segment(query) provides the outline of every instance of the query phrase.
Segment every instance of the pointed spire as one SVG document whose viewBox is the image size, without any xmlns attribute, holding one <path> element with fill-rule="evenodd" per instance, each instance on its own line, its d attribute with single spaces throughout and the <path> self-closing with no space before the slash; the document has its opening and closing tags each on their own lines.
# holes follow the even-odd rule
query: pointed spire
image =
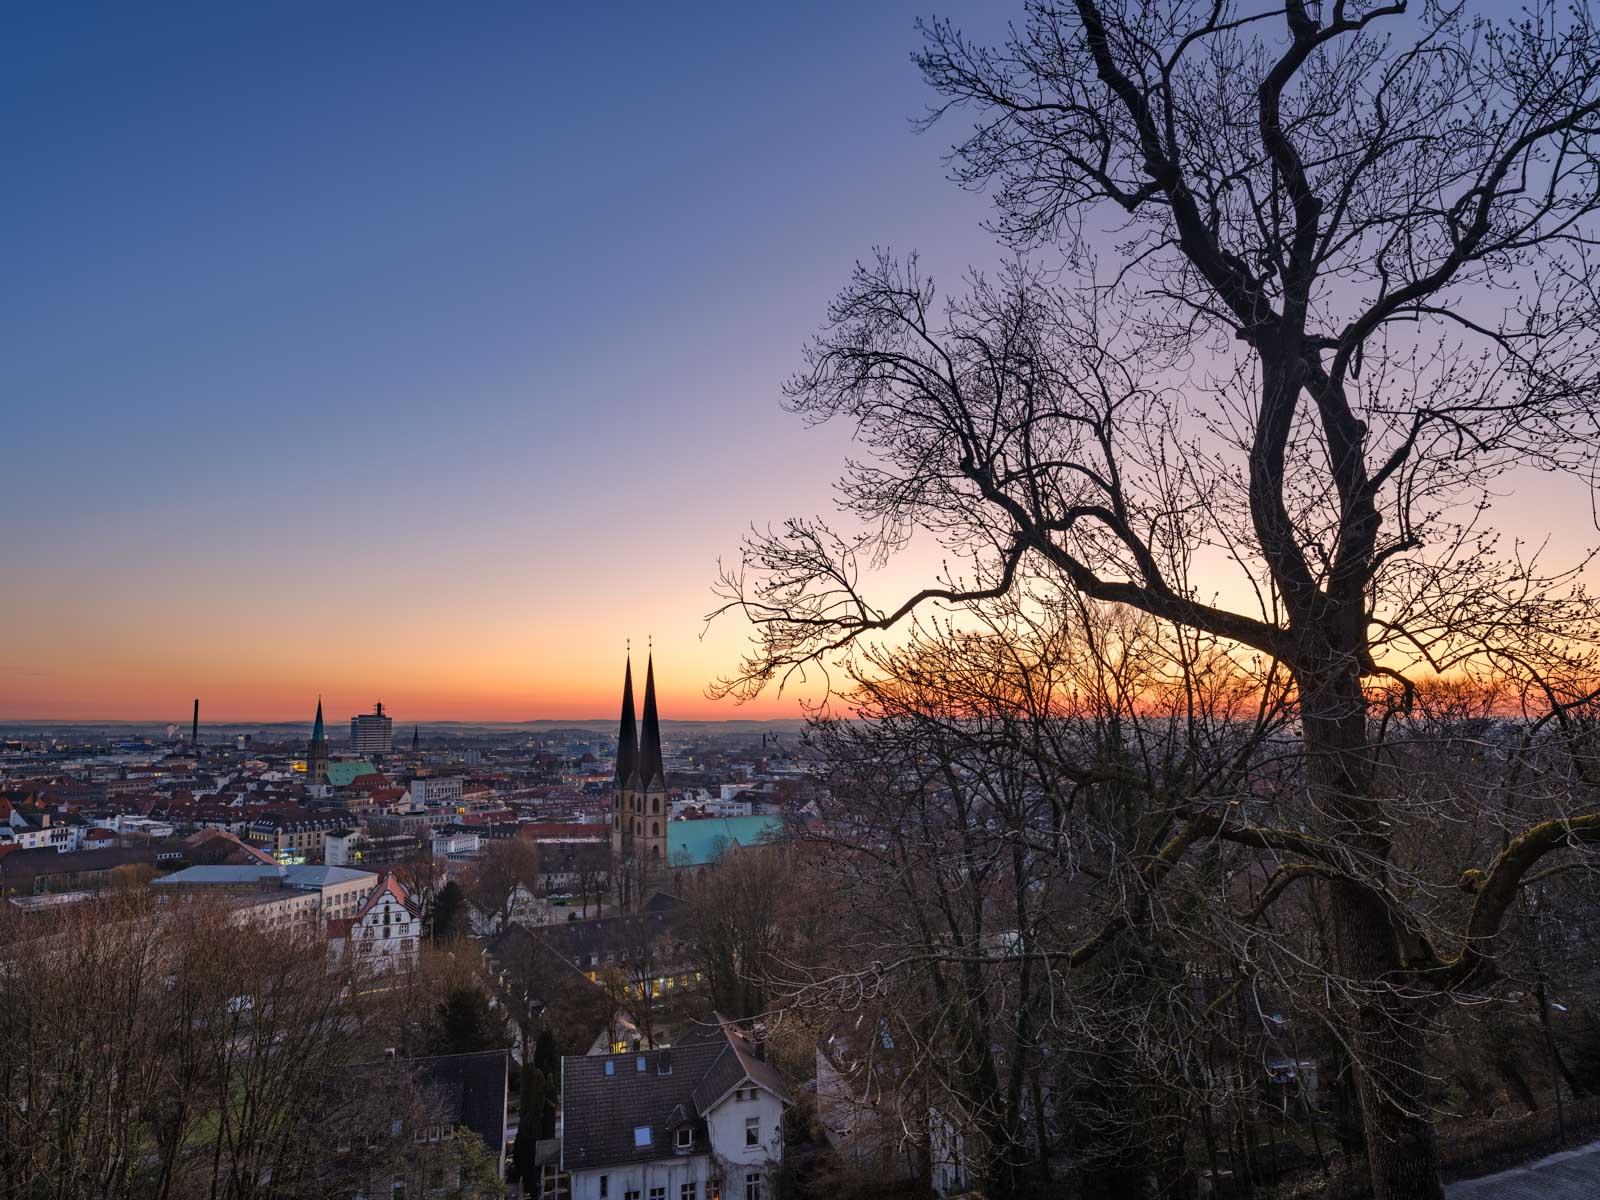
<svg viewBox="0 0 1600 1200">
<path fill-rule="evenodd" d="M 418 727 L 414 725 L 412 740 L 412 748 L 413 752 L 417 751 L 419 747 L 419 732 Z"/>
<path fill-rule="evenodd" d="M 638 751 L 638 735 L 635 718 L 630 652 L 626 664 L 616 759 L 616 783 L 619 787 L 627 786 L 637 767 Z"/>
<path fill-rule="evenodd" d="M 319 696 L 311 741 L 316 742 L 325 740 L 324 722 L 321 697 Z"/>
<path fill-rule="evenodd" d="M 665 786 L 661 739 L 653 673 L 653 651 L 647 661 L 647 677 L 643 710 L 638 763 L 642 786 L 646 790 Z"/>
</svg>

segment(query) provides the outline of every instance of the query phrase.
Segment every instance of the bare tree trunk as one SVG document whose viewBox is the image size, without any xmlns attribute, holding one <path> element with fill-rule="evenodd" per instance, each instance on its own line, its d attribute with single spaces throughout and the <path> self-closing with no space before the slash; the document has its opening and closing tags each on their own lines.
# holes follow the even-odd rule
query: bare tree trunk
<svg viewBox="0 0 1600 1200">
<path fill-rule="evenodd" d="M 1370 796 L 1365 705 L 1354 670 L 1336 674 L 1332 682 L 1306 686 L 1303 731 L 1312 793 L 1352 860 L 1350 876 L 1332 881 L 1330 891 L 1333 923 L 1354 1002 L 1349 1034 L 1355 1054 L 1366 1147 L 1376 1200 L 1442 1200 L 1436 1132 L 1426 1106 L 1425 1036 L 1416 1007 L 1400 990 L 1402 964 L 1398 931 L 1383 897 L 1363 879 L 1386 868 L 1389 844 L 1377 803 Z"/>
</svg>

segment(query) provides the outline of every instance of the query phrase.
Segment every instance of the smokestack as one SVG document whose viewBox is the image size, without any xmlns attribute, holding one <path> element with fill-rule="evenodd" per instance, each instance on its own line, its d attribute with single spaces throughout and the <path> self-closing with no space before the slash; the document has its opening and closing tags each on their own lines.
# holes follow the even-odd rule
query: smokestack
<svg viewBox="0 0 1600 1200">
<path fill-rule="evenodd" d="M 197 697 L 194 701 L 192 730 L 191 741 L 191 748 L 198 748 L 198 725 L 199 701 Z"/>
</svg>

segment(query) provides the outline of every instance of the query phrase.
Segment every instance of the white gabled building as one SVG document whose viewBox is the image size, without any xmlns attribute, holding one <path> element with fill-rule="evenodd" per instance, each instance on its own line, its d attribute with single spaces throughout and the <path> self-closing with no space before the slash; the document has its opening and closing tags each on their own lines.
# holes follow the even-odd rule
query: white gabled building
<svg viewBox="0 0 1600 1200">
<path fill-rule="evenodd" d="M 561 1088 L 560 1173 L 568 1177 L 571 1200 L 774 1200 L 774 1174 L 783 1157 L 783 1114 L 793 1100 L 781 1077 L 731 1024 L 718 1018 L 718 1027 L 708 1037 L 670 1047 L 623 1054 L 563 1058 Z"/>
<path fill-rule="evenodd" d="M 401 883 L 392 874 L 384 874 L 353 917 L 328 922 L 329 951 L 337 960 L 353 952 L 374 974 L 412 967 L 417 960 L 421 935 L 420 915 Z"/>
</svg>

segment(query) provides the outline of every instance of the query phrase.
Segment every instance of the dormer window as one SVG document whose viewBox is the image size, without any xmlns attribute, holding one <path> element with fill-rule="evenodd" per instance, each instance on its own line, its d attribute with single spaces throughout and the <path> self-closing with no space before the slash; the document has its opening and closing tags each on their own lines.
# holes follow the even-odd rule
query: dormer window
<svg viewBox="0 0 1600 1200">
<path fill-rule="evenodd" d="M 686 1126 L 679 1129 L 676 1134 L 676 1149 L 686 1151 L 692 1148 L 693 1142 L 693 1133 L 692 1128 Z"/>
</svg>

